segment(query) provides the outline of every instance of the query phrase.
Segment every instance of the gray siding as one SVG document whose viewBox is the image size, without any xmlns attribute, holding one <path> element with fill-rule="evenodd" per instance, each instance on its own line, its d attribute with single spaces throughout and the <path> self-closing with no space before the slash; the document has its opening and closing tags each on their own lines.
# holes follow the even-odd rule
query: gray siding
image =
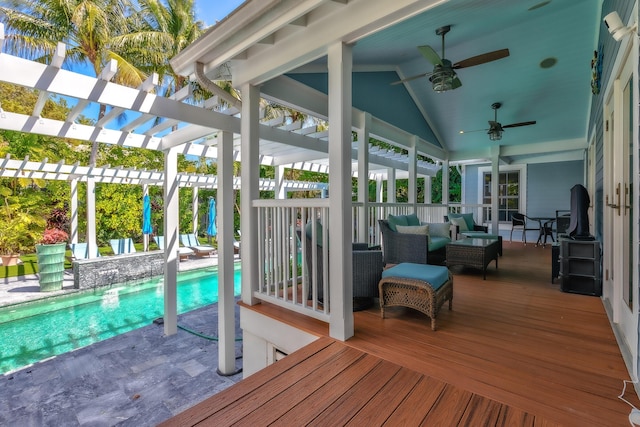
<svg viewBox="0 0 640 427">
<path fill-rule="evenodd" d="M 465 167 L 465 196 L 462 202 L 468 204 L 474 204 L 478 203 L 478 171 L 479 165 L 470 165 Z"/>
<path fill-rule="evenodd" d="M 579 161 L 560 162 L 539 164 L 531 164 L 527 166 L 527 190 L 526 211 L 529 216 L 555 216 L 555 210 L 568 210 L 570 206 L 570 189 L 577 184 L 584 184 L 584 161 Z M 465 173 L 465 198 L 463 203 L 474 204 L 478 203 L 478 169 L 481 165 L 466 166 Z"/>
<path fill-rule="evenodd" d="M 583 180 L 584 174 L 584 161 L 569 161 L 567 162 L 532 164 L 528 165 L 527 170 L 527 215 L 534 216 L 545 216 L 554 217 L 556 210 L 570 210 L 570 189 L 577 184 L 584 184 Z"/>
</svg>

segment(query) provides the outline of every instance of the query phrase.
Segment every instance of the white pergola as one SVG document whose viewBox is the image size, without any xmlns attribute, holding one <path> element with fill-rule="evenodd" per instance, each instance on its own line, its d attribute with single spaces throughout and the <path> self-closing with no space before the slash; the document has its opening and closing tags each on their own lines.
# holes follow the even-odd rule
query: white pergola
<svg viewBox="0 0 640 427">
<path fill-rule="evenodd" d="M 162 185 L 164 190 L 165 269 L 164 288 L 165 312 L 164 332 L 168 335 L 177 333 L 177 314 L 176 291 L 178 264 L 178 189 L 182 186 L 218 188 L 219 268 L 220 283 L 233 282 L 233 226 L 233 210 L 232 189 L 240 187 L 239 177 L 233 177 L 233 161 L 241 161 L 241 105 L 229 107 L 217 95 L 202 102 L 194 102 L 188 87 L 167 98 L 154 93 L 159 77 L 153 74 L 138 88 L 126 87 L 110 82 L 118 69 L 114 60 L 95 78 L 61 68 L 65 57 L 65 45 L 60 43 L 51 64 L 42 64 L 4 53 L 0 53 L 0 81 L 38 90 L 40 95 L 29 116 L 0 109 L 0 129 L 32 133 L 99 143 L 162 151 L 165 159 L 163 172 L 101 166 L 97 167 L 6 158 L 0 161 L 0 176 L 69 180 L 74 186 L 80 181 L 87 183 L 87 244 L 95 244 L 95 184 L 102 182 L 148 185 Z M 329 132 L 302 122 L 288 123 L 283 116 L 275 119 L 261 119 L 256 130 L 259 143 L 258 163 L 276 167 L 276 180 L 260 182 L 260 188 L 272 190 L 282 199 L 287 188 L 298 189 L 322 188 L 308 184 L 284 181 L 282 177 L 285 167 L 325 173 L 329 173 Z M 447 156 L 443 150 L 420 151 L 419 147 L 433 146 L 365 113 L 353 110 L 354 121 L 368 121 L 369 134 L 389 143 L 399 140 L 410 140 L 414 147 L 407 155 L 373 146 L 365 141 L 351 142 L 351 176 L 364 175 L 376 181 L 390 178 L 390 186 L 396 177 L 415 176 L 434 176 Z M 218 163 L 218 177 L 177 173 L 177 154 L 209 159 Z M 53 94 L 71 99 L 74 106 L 64 120 L 42 117 L 45 101 Z M 227 372 L 234 369 L 233 352 L 233 338 L 225 335 L 220 338 L 220 371 Z M 108 112 L 93 125 L 80 124 L 77 119 L 95 104 L 108 106 Z M 234 309 L 221 294 L 219 317 L 221 331 L 233 316 L 223 314 Z M 123 113 L 134 118 L 122 125 L 116 120 Z M 418 154 L 432 158 L 437 163 L 431 163 L 418 159 Z M 0 51 L 4 41 L 4 27 L 0 23 Z M 346 126 L 358 130 L 357 122 Z M 258 166 L 251 161 L 245 167 Z"/>
</svg>

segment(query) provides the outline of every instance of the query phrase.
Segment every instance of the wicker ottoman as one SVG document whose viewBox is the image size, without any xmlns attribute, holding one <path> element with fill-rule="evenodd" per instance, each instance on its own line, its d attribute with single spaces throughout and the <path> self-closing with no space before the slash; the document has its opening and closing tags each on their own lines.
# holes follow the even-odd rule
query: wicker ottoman
<svg viewBox="0 0 640 427">
<path fill-rule="evenodd" d="M 382 319 L 385 317 L 385 307 L 401 306 L 415 309 L 425 314 L 431 318 L 431 329 L 436 331 L 436 317 L 441 307 L 445 301 L 449 300 L 449 310 L 452 310 L 453 286 L 453 277 L 447 267 L 423 264 L 402 263 L 384 271 L 379 284 L 379 296 Z"/>
</svg>

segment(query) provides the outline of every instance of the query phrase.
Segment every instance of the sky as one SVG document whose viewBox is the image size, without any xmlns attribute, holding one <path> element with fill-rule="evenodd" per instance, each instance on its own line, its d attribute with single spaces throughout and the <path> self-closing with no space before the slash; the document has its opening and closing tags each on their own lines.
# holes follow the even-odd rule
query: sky
<svg viewBox="0 0 640 427">
<path fill-rule="evenodd" d="M 242 0 L 195 0 L 196 14 L 197 19 L 204 21 L 207 26 L 213 25 L 217 21 L 221 20 L 228 15 L 244 1 Z"/>
</svg>

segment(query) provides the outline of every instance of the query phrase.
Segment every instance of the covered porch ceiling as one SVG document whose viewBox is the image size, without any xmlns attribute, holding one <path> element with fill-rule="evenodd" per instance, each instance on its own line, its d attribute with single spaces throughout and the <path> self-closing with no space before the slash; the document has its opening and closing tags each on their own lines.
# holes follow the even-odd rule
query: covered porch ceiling
<svg viewBox="0 0 640 427">
<path fill-rule="evenodd" d="M 595 0 L 576 2 L 565 0 L 395 0 L 301 0 L 249 0 L 171 61 L 174 69 L 181 74 L 194 76 L 196 63 L 201 63 L 210 79 L 231 79 L 236 87 L 246 83 L 259 85 L 263 97 L 323 118 L 327 117 L 327 50 L 334 42 L 353 44 L 353 103 L 355 110 L 368 112 L 383 121 L 418 137 L 428 145 L 420 148 L 423 153 L 432 154 L 431 148 L 443 151 L 450 163 L 488 161 L 497 146 L 503 163 L 521 163 L 582 160 L 588 143 L 588 121 L 591 103 L 591 62 L 600 32 L 605 30 L 600 18 L 602 2 Z M 509 55 L 504 58 L 455 70 L 463 86 L 443 93 L 434 93 L 427 75 L 394 85 L 398 80 L 432 72 L 434 66 L 418 51 L 417 46 L 428 45 L 442 58 L 442 39 L 435 30 L 446 25 L 451 27 L 445 38 L 444 57 L 454 63 L 489 52 L 508 48 Z M 496 119 L 493 103 L 501 103 L 496 120 L 504 125 L 535 121 L 533 125 L 506 128 L 501 140 L 491 141 L 487 133 L 489 122 Z M 317 153 L 300 153 L 311 161 Z"/>
</svg>

